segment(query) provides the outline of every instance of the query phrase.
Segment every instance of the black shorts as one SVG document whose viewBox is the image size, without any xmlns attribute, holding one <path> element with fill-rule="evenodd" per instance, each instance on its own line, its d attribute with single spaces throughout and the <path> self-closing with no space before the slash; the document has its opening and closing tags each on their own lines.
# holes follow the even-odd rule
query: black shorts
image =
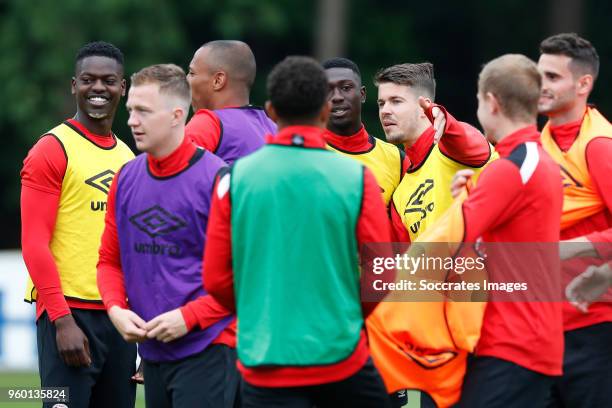
<svg viewBox="0 0 612 408">
<path fill-rule="evenodd" d="M 88 338 L 92 364 L 88 367 L 70 367 L 65 364 L 58 353 L 56 339 L 56 329 L 45 312 L 37 321 L 37 339 L 39 370 L 41 381 L 41 387 L 69 387 L 69 402 L 65 404 L 70 408 L 105 407 L 134 408 L 136 385 L 130 378 L 135 373 L 136 354 L 136 345 L 125 342 L 112 324 L 105 310 L 70 309 L 78 326 Z M 45 403 L 42 407 L 51 407 L 56 403 Z"/>
<path fill-rule="evenodd" d="M 154 363 L 143 359 L 143 364 L 145 383 L 145 399 L 147 408 L 190 408 L 194 407 L 209 408 L 231 408 L 239 406 L 240 376 L 236 367 L 236 350 L 221 344 L 213 344 L 198 354 L 173 362 Z"/>
<path fill-rule="evenodd" d="M 612 322 L 605 322 L 590 326 L 565 332 L 565 344 L 563 376 L 555 380 L 550 401 L 547 407 L 570 407 L 575 408 L 590 407 L 612 407 Z"/>
<path fill-rule="evenodd" d="M 470 356 L 464 381 L 460 401 L 455 407 L 462 408 L 504 408 L 545 407 L 555 377 L 538 373 L 508 361 L 492 357 L 478 357 Z"/>
<path fill-rule="evenodd" d="M 315 406 L 319 408 L 337 408 L 341 407 L 360 408 L 390 408 L 390 400 L 380 376 L 370 358 L 362 369 L 345 380 L 321 385 L 298 387 L 272 388 L 254 386 L 244 382 L 242 400 L 244 408 L 311 408 Z"/>
</svg>

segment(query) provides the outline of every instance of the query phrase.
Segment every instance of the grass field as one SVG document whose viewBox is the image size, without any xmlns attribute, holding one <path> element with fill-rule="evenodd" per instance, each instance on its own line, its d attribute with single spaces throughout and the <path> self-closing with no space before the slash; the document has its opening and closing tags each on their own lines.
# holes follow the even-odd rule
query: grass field
<svg viewBox="0 0 612 408">
<path fill-rule="evenodd" d="M 29 372 L 17 371 L 13 372 L 3 371 L 0 374 L 0 387 L 5 393 L 7 388 L 32 387 L 39 387 L 40 383 L 37 372 Z M 1 402 L 5 400 L 0 400 L 0 407 L 13 408 L 41 408 L 41 402 Z M 144 391 L 143 386 L 139 385 L 137 391 L 136 408 L 145 408 L 144 397 Z"/>
<path fill-rule="evenodd" d="M 3 391 L 7 388 L 30 387 L 37 387 L 40 385 L 38 373 L 34 372 L 25 372 L 21 371 L 11 372 L 0 372 L 0 387 Z M 37 402 L 11 402 L 9 403 L 0 401 L 0 407 L 13 408 L 40 408 L 41 403 Z M 418 393 L 409 392 L 409 404 L 405 405 L 404 408 L 420 408 L 420 397 Z M 136 408 L 145 408 L 144 397 L 144 389 L 142 385 L 138 385 L 136 401 Z"/>
</svg>

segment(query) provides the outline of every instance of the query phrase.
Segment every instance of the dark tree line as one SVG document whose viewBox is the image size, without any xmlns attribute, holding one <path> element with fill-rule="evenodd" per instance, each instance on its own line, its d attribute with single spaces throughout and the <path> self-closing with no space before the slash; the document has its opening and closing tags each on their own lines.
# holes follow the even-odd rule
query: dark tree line
<svg viewBox="0 0 612 408">
<path fill-rule="evenodd" d="M 483 63 L 504 53 L 515 52 L 537 59 L 539 41 L 553 32 L 575 30 L 595 43 L 601 58 L 601 72 L 591 99 L 608 117 L 612 116 L 612 96 L 606 91 L 612 87 L 612 39 L 607 29 L 612 17 L 612 3 L 605 0 L 571 0 L 536 2 L 525 0 L 481 0 L 416 2 L 401 0 L 327 0 L 298 2 L 289 0 L 187 0 L 176 2 L 165 0 L 133 1 L 111 0 L 84 3 L 78 0 L 28 2 L 17 0 L 0 1 L 0 101 L 0 126 L 2 145 L 0 152 L 0 217 L 4 232 L 0 241 L 0 248 L 15 248 L 19 246 L 19 170 L 29 148 L 41 134 L 74 113 L 74 100 L 70 92 L 74 55 L 84 42 L 101 39 L 114 42 L 126 55 L 126 76 L 146 65 L 163 62 L 174 62 L 186 68 L 194 51 L 204 42 L 215 39 L 240 39 L 252 45 L 258 64 L 258 74 L 251 101 L 261 105 L 265 100 L 265 77 L 273 65 L 287 55 L 296 54 L 326 56 L 337 52 L 352 59 L 360 66 L 369 93 L 363 113 L 366 126 L 376 136 L 382 135 L 376 112 L 376 92 L 371 79 L 378 68 L 395 63 L 429 61 L 435 63 L 438 86 L 437 99 L 460 119 L 476 124 L 476 76 Z M 131 143 L 126 111 L 120 107 L 115 123 L 115 130 L 126 142 Z"/>
</svg>

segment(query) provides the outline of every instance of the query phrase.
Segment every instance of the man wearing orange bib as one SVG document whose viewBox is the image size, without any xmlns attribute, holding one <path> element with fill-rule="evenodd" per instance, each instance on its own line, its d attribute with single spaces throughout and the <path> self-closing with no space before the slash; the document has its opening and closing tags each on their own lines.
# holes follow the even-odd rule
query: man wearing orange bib
<svg viewBox="0 0 612 408">
<path fill-rule="evenodd" d="M 542 146 L 560 166 L 564 182 L 564 198 L 561 225 L 561 239 L 577 242 L 606 242 L 602 235 L 612 227 L 612 143 L 612 127 L 608 120 L 595 108 L 586 104 L 598 74 L 599 58 L 595 48 L 586 40 L 572 33 L 555 35 L 544 40 L 540 46 L 541 55 L 538 64 L 544 82 L 538 106 L 539 112 L 550 119 L 542 131 Z M 612 303 L 593 303 L 586 314 L 579 311 L 568 303 L 564 304 L 565 349 L 563 375 L 554 387 L 552 407 L 591 407 L 609 405 L 612 389 L 612 378 L 609 374 L 612 367 Z M 575 273 L 584 271 L 586 264 L 576 267 Z"/>
</svg>

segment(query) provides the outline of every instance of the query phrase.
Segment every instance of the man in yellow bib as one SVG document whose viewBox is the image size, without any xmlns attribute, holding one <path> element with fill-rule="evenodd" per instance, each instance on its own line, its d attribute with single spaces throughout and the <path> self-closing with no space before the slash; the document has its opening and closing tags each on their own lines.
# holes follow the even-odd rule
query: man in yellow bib
<svg viewBox="0 0 612 408">
<path fill-rule="evenodd" d="M 361 118 L 362 106 L 366 98 L 366 89 L 362 82 L 360 70 L 354 62 L 345 58 L 332 58 L 322 63 L 327 76 L 330 91 L 329 98 L 331 105 L 330 116 L 324 136 L 330 149 L 357 160 L 366 166 L 373 172 L 382 193 L 384 202 L 388 205 L 394 192 L 409 164 L 404 151 L 400 148 L 392 144 L 376 138 L 367 132 Z"/>
<path fill-rule="evenodd" d="M 433 65 L 429 63 L 396 65 L 380 70 L 375 77 L 375 83 L 378 87 L 378 97 L 379 117 L 388 141 L 405 146 L 410 166 L 393 194 L 390 209 L 396 241 L 412 242 L 440 217 L 453 202 L 450 189 L 451 181 L 456 172 L 461 169 L 472 169 L 477 175 L 492 157 L 493 150 L 483 135 L 470 125 L 457 121 L 442 106 L 433 104 L 435 93 L 435 83 Z M 444 320 L 439 303 L 382 302 L 367 321 L 373 358 L 382 375 L 389 392 L 397 392 L 396 406 L 400 406 L 406 394 L 405 389 L 421 390 L 421 406 L 426 407 L 450 405 L 458 400 L 465 366 L 466 352 L 457 353 L 456 347 L 442 350 L 414 333 L 407 333 L 409 325 L 407 320 L 416 313 L 434 315 Z M 402 350 L 396 354 L 385 352 L 388 350 Z"/>
<path fill-rule="evenodd" d="M 133 408 L 135 399 L 135 384 L 130 382 L 130 377 L 135 371 L 136 345 L 126 343 L 115 329 L 106 314 L 96 283 L 96 268 L 100 238 L 103 230 L 107 196 L 114 173 L 125 163 L 134 157 L 131 150 L 113 134 L 111 128 L 117 107 L 125 91 L 123 56 L 120 50 L 107 42 L 95 42 L 84 45 L 77 54 L 72 89 L 77 105 L 76 114 L 43 135 L 27 154 L 21 174 L 22 183 L 21 202 L 23 256 L 31 278 L 25 300 L 36 304 L 39 369 L 42 387 L 69 387 L 69 407 L 105 406 Z"/>
<path fill-rule="evenodd" d="M 538 106 L 539 113 L 550 119 L 542 131 L 542 145 L 547 152 L 560 166 L 564 184 L 563 211 L 561 221 L 561 239 L 574 242 L 568 247 L 576 249 L 587 244 L 592 245 L 603 259 L 601 247 L 606 248 L 605 244 L 591 244 L 606 242 L 605 235 L 610 233 L 612 222 L 612 126 L 599 111 L 586 103 L 599 71 L 599 56 L 591 43 L 572 32 L 550 36 L 541 43 L 538 67 L 543 77 L 542 90 Z M 609 405 L 612 387 L 610 372 L 612 365 L 612 305 L 608 302 L 594 302 L 585 314 L 566 302 L 563 307 L 565 340 L 563 375 L 554 386 L 552 407 L 589 407 Z M 594 258 L 583 258 L 572 260 L 571 270 L 564 266 L 564 278 L 568 278 L 585 270 L 590 264 L 597 263 Z"/>
</svg>

